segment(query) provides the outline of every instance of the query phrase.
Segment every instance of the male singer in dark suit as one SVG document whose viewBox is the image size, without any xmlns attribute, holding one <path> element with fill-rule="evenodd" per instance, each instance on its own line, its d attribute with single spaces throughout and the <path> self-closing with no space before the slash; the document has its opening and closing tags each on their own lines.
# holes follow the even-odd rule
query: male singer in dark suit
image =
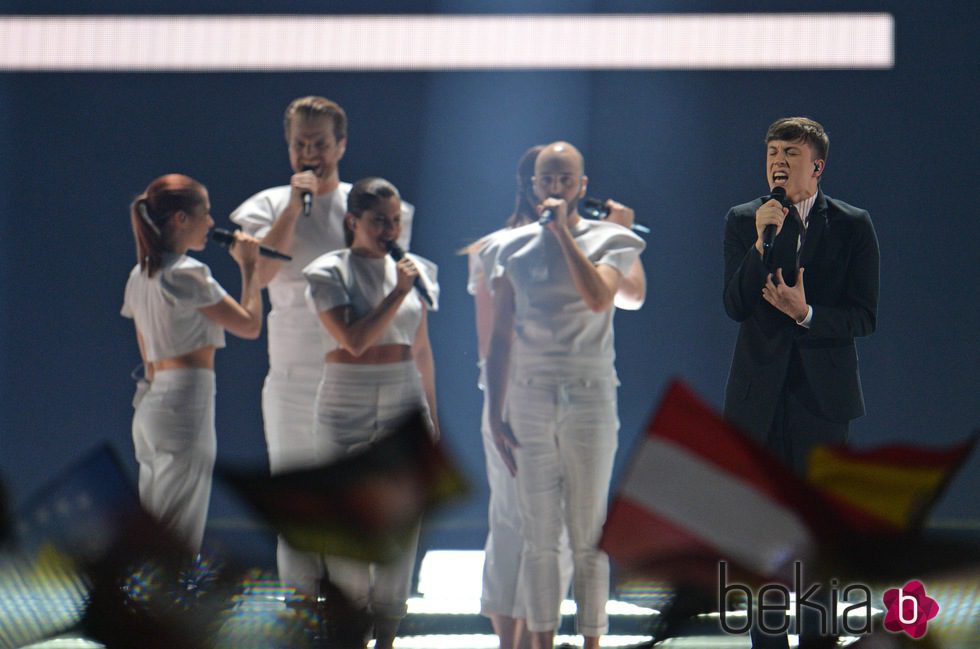
<svg viewBox="0 0 980 649">
<path fill-rule="evenodd" d="M 785 188 L 787 207 L 768 196 L 731 208 L 726 218 L 724 308 L 740 325 L 726 390 L 724 412 L 727 419 L 776 454 L 788 466 L 803 476 L 808 452 L 816 444 L 844 442 L 850 420 L 864 414 L 854 337 L 870 335 L 875 329 L 879 284 L 879 253 L 877 239 L 868 212 L 827 196 L 820 190 L 819 181 L 825 169 L 829 140 L 822 126 L 809 118 L 793 117 L 776 120 L 766 134 L 766 177 L 770 188 Z M 786 647 L 786 636 L 761 636 L 753 627 L 753 647 Z M 829 639 L 812 639 L 805 620 L 801 649 L 820 646 Z M 763 254 L 766 227 L 774 226 L 771 254 Z"/>
</svg>

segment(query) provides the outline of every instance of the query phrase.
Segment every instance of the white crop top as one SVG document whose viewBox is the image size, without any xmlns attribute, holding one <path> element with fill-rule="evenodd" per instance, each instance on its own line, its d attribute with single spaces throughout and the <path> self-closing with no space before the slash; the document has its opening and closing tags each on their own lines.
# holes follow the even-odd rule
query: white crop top
<svg viewBox="0 0 980 649">
<path fill-rule="evenodd" d="M 352 184 L 341 182 L 336 190 L 327 194 L 314 196 L 310 215 L 297 217 L 290 255 L 294 260 L 281 263 L 279 270 L 267 287 L 272 310 L 267 320 L 269 361 L 272 367 L 294 367 L 300 365 L 310 365 L 319 368 L 323 361 L 322 357 L 312 352 L 320 345 L 322 325 L 309 308 L 305 297 L 308 285 L 302 270 L 320 256 L 328 252 L 345 248 L 344 223 L 347 199 Z M 260 239 L 264 238 L 289 203 L 291 187 L 280 186 L 261 191 L 243 202 L 231 215 L 230 219 L 248 233 Z M 400 247 L 407 250 L 409 246 L 414 206 L 402 200 Z"/>
<path fill-rule="evenodd" d="M 303 272 L 309 284 L 307 299 L 311 309 L 317 314 L 342 305 L 350 305 L 354 322 L 368 313 L 395 287 L 397 276 L 395 261 L 389 255 L 379 258 L 358 255 L 345 248 L 322 255 L 306 267 Z M 393 320 L 375 344 L 412 344 L 425 306 L 414 289 L 401 303 Z M 438 308 L 438 285 L 436 281 L 437 267 L 432 262 L 411 253 L 406 253 L 418 268 L 434 304 L 432 311 Z M 325 352 L 340 348 L 339 344 L 321 324 L 320 328 Z"/>
<path fill-rule="evenodd" d="M 225 347 L 225 330 L 197 309 L 219 303 L 227 293 L 212 276 L 208 266 L 188 256 L 171 254 L 164 257 L 162 268 L 151 278 L 142 272 L 138 263 L 133 269 L 126 284 L 121 315 L 134 319 L 143 339 L 145 353 L 148 361 L 157 361 L 182 355 L 208 345 Z"/>
</svg>

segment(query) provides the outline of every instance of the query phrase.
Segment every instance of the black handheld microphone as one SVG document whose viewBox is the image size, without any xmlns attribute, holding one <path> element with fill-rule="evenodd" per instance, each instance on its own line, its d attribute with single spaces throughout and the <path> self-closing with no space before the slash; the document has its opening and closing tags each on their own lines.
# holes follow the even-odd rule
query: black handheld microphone
<svg viewBox="0 0 980 649">
<path fill-rule="evenodd" d="M 545 208 L 542 212 L 539 217 L 538 223 L 543 226 L 553 221 L 555 216 L 554 211 L 550 208 Z"/>
<path fill-rule="evenodd" d="M 216 243 L 224 247 L 230 247 L 235 241 L 233 232 L 219 228 L 213 228 L 210 233 L 210 239 Z M 259 244 L 259 255 L 284 261 L 291 261 L 292 257 L 269 247 Z"/>
<path fill-rule="evenodd" d="M 312 207 L 312 193 L 308 191 L 304 191 L 302 194 L 303 214 L 306 218 L 310 216 Z M 301 170 L 303 172 L 310 171 L 314 171 L 316 167 L 309 165 L 304 165 Z"/>
<path fill-rule="evenodd" d="M 776 236 L 777 226 L 773 224 L 764 227 L 762 241 L 763 249 L 763 261 L 768 265 L 771 258 L 773 242 Z M 781 186 L 777 186 L 772 188 L 769 198 L 765 202 L 775 199 L 785 208 L 788 201 L 785 188 Z"/>
<path fill-rule="evenodd" d="M 589 197 L 583 200 L 582 210 L 587 217 L 600 220 L 607 218 L 609 214 L 609 210 L 606 206 L 605 202 L 595 198 Z M 631 226 L 632 230 L 648 235 L 651 231 L 649 227 L 639 222 L 635 221 Z"/>
<path fill-rule="evenodd" d="M 427 290 L 425 285 L 422 280 L 421 276 L 415 276 L 413 284 L 415 289 L 430 308 L 433 306 L 433 301 Z M 389 240 L 386 244 L 387 250 L 389 254 L 396 262 L 401 260 L 405 255 L 405 251 L 393 240 Z"/>
</svg>

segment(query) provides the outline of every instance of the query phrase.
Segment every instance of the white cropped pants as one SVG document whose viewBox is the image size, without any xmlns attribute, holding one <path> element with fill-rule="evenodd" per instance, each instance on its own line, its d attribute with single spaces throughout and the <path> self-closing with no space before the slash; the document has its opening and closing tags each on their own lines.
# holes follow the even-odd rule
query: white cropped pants
<svg viewBox="0 0 980 649">
<path fill-rule="evenodd" d="M 522 516 L 524 540 L 523 558 L 528 628 L 532 631 L 556 630 L 560 620 L 559 610 L 561 598 L 559 549 L 563 523 L 567 528 L 573 557 L 573 592 L 577 607 L 578 633 L 588 636 L 600 636 L 609 629 L 605 608 L 609 591 L 609 563 L 607 555 L 597 548 L 606 515 L 608 494 L 619 426 L 616 402 L 616 380 L 611 371 L 601 376 L 566 373 L 560 376 L 529 374 L 517 371 L 511 379 L 507 391 L 508 420 L 520 445 L 515 454 L 517 462 L 517 488 Z"/>
<path fill-rule="evenodd" d="M 523 619 L 527 616 L 523 592 L 522 559 L 524 541 L 516 478 L 512 476 L 500 456 L 494 444 L 488 421 L 488 404 L 484 398 L 481 427 L 489 490 L 488 517 L 488 534 L 485 542 L 481 600 L 481 615 L 500 615 Z M 561 598 L 567 594 L 572 574 L 572 558 L 564 525 L 561 533 L 559 557 Z M 481 387 L 485 384 L 481 370 Z"/>
<path fill-rule="evenodd" d="M 176 369 L 157 371 L 148 390 L 136 404 L 132 431 L 136 458 L 139 464 L 138 487 L 141 505 L 180 538 L 195 553 L 200 551 L 206 524 L 216 452 L 216 436 L 214 418 L 215 388 L 215 373 L 207 369 Z"/>
<path fill-rule="evenodd" d="M 419 374 L 413 360 L 395 363 L 371 365 L 326 363 L 317 395 L 315 433 L 316 455 L 321 462 L 328 462 L 365 448 L 392 430 L 406 414 L 417 408 L 428 412 Z M 417 529 L 411 546 L 401 557 L 387 564 L 369 563 L 341 557 L 325 556 L 330 579 L 356 606 L 370 611 L 376 619 L 398 620 L 405 615 L 417 551 L 418 533 Z"/>
</svg>

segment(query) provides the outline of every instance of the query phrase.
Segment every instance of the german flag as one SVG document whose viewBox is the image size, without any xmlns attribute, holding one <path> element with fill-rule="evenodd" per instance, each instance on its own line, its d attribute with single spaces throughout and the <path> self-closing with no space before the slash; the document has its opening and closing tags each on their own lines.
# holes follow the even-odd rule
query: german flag
<svg viewBox="0 0 980 649">
<path fill-rule="evenodd" d="M 217 472 L 260 516 L 295 548 L 303 551 L 347 557 L 370 562 L 385 562 L 400 556 L 413 537 L 422 514 L 432 507 L 465 491 L 465 484 L 438 445 L 432 441 L 426 419 L 420 411 L 409 416 L 393 431 L 365 450 L 324 466 L 273 475 L 219 467 Z"/>
</svg>

